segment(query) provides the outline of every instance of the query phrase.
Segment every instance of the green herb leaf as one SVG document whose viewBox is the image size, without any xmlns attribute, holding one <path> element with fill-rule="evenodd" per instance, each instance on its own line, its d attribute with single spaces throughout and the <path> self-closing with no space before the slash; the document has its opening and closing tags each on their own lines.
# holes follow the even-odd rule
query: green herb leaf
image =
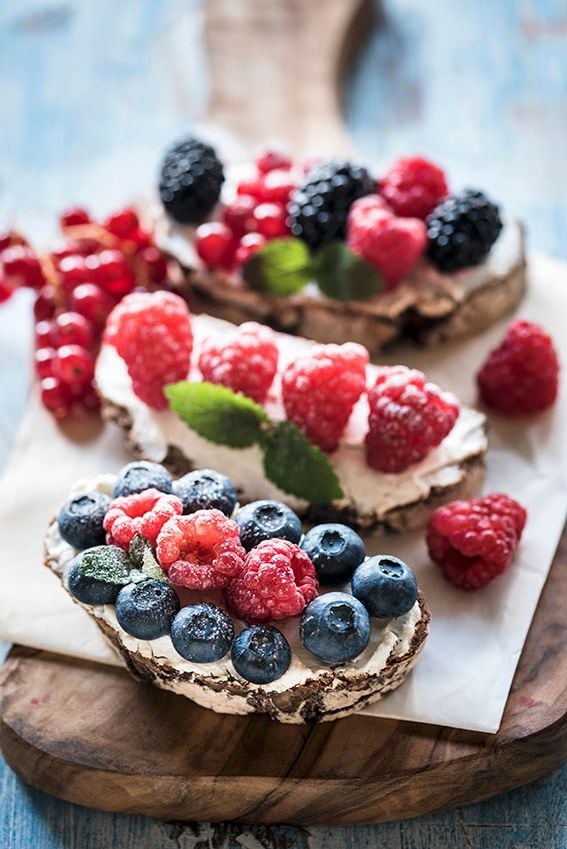
<svg viewBox="0 0 567 849">
<path fill-rule="evenodd" d="M 105 582 L 117 585 L 126 585 L 129 581 L 130 563 L 127 553 L 115 546 L 98 546 L 83 553 L 81 565 L 79 569 L 80 574 Z"/>
<path fill-rule="evenodd" d="M 137 569 L 142 569 L 144 551 L 148 545 L 148 544 L 140 534 L 135 534 L 130 543 L 128 551 L 128 555 L 131 565 Z"/>
<path fill-rule="evenodd" d="M 135 568 L 130 574 L 130 580 L 133 582 L 138 582 L 152 578 L 162 581 L 167 581 L 167 576 L 157 561 L 153 550 L 149 543 L 138 533 L 133 538 L 129 547 L 128 556 L 131 563 Z"/>
<path fill-rule="evenodd" d="M 142 572 L 149 578 L 155 579 L 163 582 L 167 582 L 167 576 L 157 561 L 149 544 L 144 551 L 142 561 Z"/>
<path fill-rule="evenodd" d="M 269 420 L 262 407 L 250 399 L 223 386 L 206 382 L 198 383 L 181 382 L 166 386 L 165 393 L 169 399 L 171 408 L 192 430 L 212 442 L 236 448 L 247 448 L 260 440 L 261 425 Z"/>
<path fill-rule="evenodd" d="M 357 300 L 365 300 L 379 293 L 383 288 L 383 283 L 381 275 L 373 265 L 351 251 L 344 242 L 337 241 L 327 245 L 318 252 L 313 261 L 312 273 L 322 293 L 331 298 L 342 301 Z"/>
<path fill-rule="evenodd" d="M 267 477 L 285 492 L 313 502 L 325 503 L 341 498 L 343 494 L 338 477 L 326 456 L 317 446 L 313 445 L 292 422 L 281 422 L 264 433 L 262 443 L 264 451 L 264 470 Z"/>
<path fill-rule="evenodd" d="M 271 240 L 254 254 L 242 267 L 242 276 L 251 289 L 266 292 L 278 296 L 287 296 L 295 294 L 302 290 L 312 278 L 312 271 L 309 250 L 304 242 L 296 238 L 289 237 Z"/>
</svg>

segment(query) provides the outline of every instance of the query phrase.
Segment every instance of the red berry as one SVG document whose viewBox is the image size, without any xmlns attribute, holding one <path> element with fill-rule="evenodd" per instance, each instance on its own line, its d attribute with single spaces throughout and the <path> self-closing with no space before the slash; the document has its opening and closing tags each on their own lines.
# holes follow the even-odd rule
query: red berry
<svg viewBox="0 0 567 849">
<path fill-rule="evenodd" d="M 20 244 L 16 244 L 4 250 L 0 255 L 5 277 L 8 284 L 14 287 L 22 286 L 37 289 L 41 288 L 45 282 L 43 271 L 39 260 L 29 247 Z"/>
<path fill-rule="evenodd" d="M 285 209 L 281 204 L 273 203 L 261 203 L 254 209 L 253 216 L 256 226 L 256 230 L 267 239 L 271 239 L 284 236 L 289 235 L 289 230 L 286 224 L 286 213 Z"/>
<path fill-rule="evenodd" d="M 237 185 L 236 189 L 237 195 L 243 195 L 250 196 L 256 199 L 257 202 L 261 202 L 265 199 L 264 194 L 264 182 L 262 174 L 257 176 L 241 180 Z"/>
<path fill-rule="evenodd" d="M 243 236 L 239 243 L 235 256 L 235 263 L 238 267 L 242 265 L 261 248 L 266 244 L 266 238 L 259 233 L 248 233 L 247 235 Z"/>
<path fill-rule="evenodd" d="M 232 203 L 224 207 L 222 214 L 223 221 L 231 230 L 234 236 L 238 238 L 242 237 L 245 233 L 253 231 L 256 225 L 252 214 L 257 204 L 257 200 L 251 196 L 243 194 L 239 194 Z"/>
<path fill-rule="evenodd" d="M 12 295 L 14 291 L 13 287 L 8 284 L 0 271 L 0 304 L 1 304 L 9 300 Z"/>
<path fill-rule="evenodd" d="M 55 320 L 57 331 L 57 344 L 59 347 L 65 345 L 77 345 L 84 348 L 92 348 L 94 341 L 94 337 L 92 325 L 84 316 L 75 312 L 70 311 L 59 314 Z"/>
<path fill-rule="evenodd" d="M 86 386 L 79 399 L 81 405 L 87 412 L 97 412 L 100 408 L 100 397 L 93 383 Z"/>
<path fill-rule="evenodd" d="M 97 285 L 90 283 L 85 283 L 80 285 L 71 293 L 70 304 L 72 310 L 82 315 L 96 326 L 101 327 L 105 322 L 107 317 L 114 306 L 115 302 L 112 298 Z"/>
<path fill-rule="evenodd" d="M 511 563 L 520 540 L 527 517 L 525 509 L 515 500 L 503 494 L 494 494 L 481 498 L 477 498 L 467 501 L 455 501 L 436 510 L 430 518 L 427 534 L 427 543 L 431 559 L 439 565 L 445 578 L 454 585 L 466 590 L 473 590 L 484 586 L 506 570 Z"/>
<path fill-rule="evenodd" d="M 35 356 L 35 369 L 39 378 L 43 378 L 52 377 L 54 374 L 54 363 L 57 357 L 57 351 L 51 347 L 37 349 Z"/>
<path fill-rule="evenodd" d="M 401 158 L 394 163 L 380 182 L 380 192 L 397 215 L 415 218 L 425 219 L 432 210 L 448 193 L 448 188 L 444 172 L 437 165 L 422 157 L 417 156 L 408 158 Z"/>
<path fill-rule="evenodd" d="M 132 232 L 128 238 L 124 243 L 124 247 L 129 247 L 134 250 L 134 252 L 138 253 L 148 247 L 153 246 L 153 239 L 152 234 L 142 228 L 138 228 L 136 231 Z"/>
<path fill-rule="evenodd" d="M 254 322 L 245 322 L 228 337 L 215 337 L 204 341 L 199 359 L 199 368 L 205 381 L 221 384 L 237 392 L 241 392 L 259 403 L 264 402 L 277 370 L 278 354 L 274 333 L 269 328 Z"/>
<path fill-rule="evenodd" d="M 137 533 L 153 547 L 156 545 L 158 534 L 168 520 L 183 512 L 182 502 L 174 495 L 164 493 L 152 487 L 142 492 L 127 496 L 118 497 L 112 501 L 107 511 L 103 522 L 103 526 L 106 533 L 107 544 L 117 546 L 128 551 L 130 543 Z"/>
<path fill-rule="evenodd" d="M 52 249 L 49 255 L 56 268 L 59 268 L 61 261 L 69 257 L 78 256 L 82 256 L 79 242 L 72 240 L 59 245 Z"/>
<path fill-rule="evenodd" d="M 140 226 L 139 217 L 134 209 L 128 207 L 111 214 L 103 223 L 103 227 L 111 233 L 119 238 L 124 239 L 130 238 L 132 234 L 136 232 Z"/>
<path fill-rule="evenodd" d="M 59 270 L 61 277 L 62 288 L 66 296 L 69 298 L 76 287 L 91 280 L 91 271 L 87 268 L 85 258 L 78 253 L 62 258 L 59 264 Z"/>
<path fill-rule="evenodd" d="M 477 380 L 481 398 L 487 406 L 507 416 L 513 417 L 536 413 L 549 407 L 553 404 L 557 396 L 559 385 L 559 360 L 551 338 L 539 325 L 523 320 L 516 320 L 510 324 L 500 345 L 491 352 L 477 375 Z"/>
<path fill-rule="evenodd" d="M 240 542 L 238 525 L 217 509 L 197 510 L 192 514 L 174 517 L 164 525 L 158 536 L 156 553 L 159 563 L 167 571 L 169 580 L 174 584 L 192 589 L 202 590 L 225 587 L 241 570 L 244 564 L 245 552 Z"/>
<path fill-rule="evenodd" d="M 232 232 L 226 225 L 219 222 L 212 222 L 198 226 L 196 231 L 195 246 L 197 253 L 204 263 L 213 268 L 230 268 L 234 260 L 235 242 Z"/>
<path fill-rule="evenodd" d="M 414 268 L 424 251 L 427 240 L 426 228 L 424 222 L 416 218 L 398 218 L 383 208 L 383 202 L 376 195 L 373 206 L 369 198 L 362 199 L 364 203 L 355 202 L 350 210 L 348 218 L 347 242 L 352 251 L 376 266 L 384 279 L 387 288 L 392 289 Z"/>
<path fill-rule="evenodd" d="M 136 395 L 154 409 L 166 408 L 168 403 L 163 393 L 163 386 L 186 378 L 189 370 L 193 342 L 190 315 L 187 305 L 180 297 L 172 293 L 161 291 L 152 293 L 133 293 L 125 297 L 114 309 L 108 319 L 104 337 L 105 342 L 114 346 L 126 364 Z"/>
<path fill-rule="evenodd" d="M 133 289 L 135 284 L 135 280 L 133 272 L 123 254 L 117 250 L 104 250 L 98 256 L 98 265 L 93 270 L 97 284 L 108 294 L 120 297 L 130 293 Z"/>
<path fill-rule="evenodd" d="M 449 393 L 443 393 L 436 385 L 427 382 L 422 372 L 401 366 L 381 368 L 375 383 L 368 393 L 369 411 L 369 429 L 366 439 L 366 452 L 368 465 L 380 472 L 391 474 L 399 473 L 423 459 L 435 447 L 440 444 L 452 429 L 459 415 L 459 407 L 455 398 Z"/>
<path fill-rule="evenodd" d="M 4 232 L 0 233 L 0 253 L 9 247 L 16 244 L 27 245 L 26 239 L 16 231 L 12 230 L 9 230 Z"/>
<path fill-rule="evenodd" d="M 42 320 L 37 323 L 35 329 L 35 336 L 36 348 L 55 347 L 57 343 L 57 332 L 55 322 L 52 320 Z"/>
<path fill-rule="evenodd" d="M 95 362 L 93 357 L 90 352 L 78 345 L 72 344 L 66 344 L 58 349 L 58 355 L 55 365 L 56 375 L 63 381 L 71 386 L 82 386 L 90 382 L 94 375 Z"/>
<path fill-rule="evenodd" d="M 309 353 L 300 357 L 288 365 L 282 376 L 282 398 L 288 419 L 296 424 L 312 442 L 328 452 L 334 451 L 337 447 L 355 404 L 366 388 L 366 366 L 369 359 L 367 349 L 356 343 L 315 345 Z"/>
<path fill-rule="evenodd" d="M 144 263 L 151 283 L 157 286 L 164 283 L 168 277 L 168 264 L 166 256 L 153 244 L 142 249 L 139 255 L 140 261 Z"/>
<path fill-rule="evenodd" d="M 265 176 L 263 190 L 263 201 L 278 203 L 285 205 L 289 200 L 291 193 L 296 186 L 296 181 L 289 171 L 278 170 L 271 171 Z"/>
<path fill-rule="evenodd" d="M 225 591 L 225 599 L 229 608 L 238 618 L 250 623 L 258 623 L 299 615 L 308 603 L 317 596 L 318 588 L 315 568 L 306 553 L 298 546 L 288 541 L 279 539 L 264 540 L 247 554 L 242 571 L 230 583 Z"/>
<path fill-rule="evenodd" d="M 40 389 L 42 402 L 45 408 L 52 412 L 55 417 L 61 419 L 68 417 L 70 415 L 72 407 L 72 397 L 70 388 L 57 377 L 47 377 L 41 380 Z"/>
<path fill-rule="evenodd" d="M 89 213 L 84 208 L 78 207 L 74 207 L 68 209 L 61 213 L 60 218 L 60 224 L 63 229 L 70 226 L 84 225 L 92 222 Z"/>
<path fill-rule="evenodd" d="M 259 172 L 265 174 L 275 169 L 289 170 L 293 166 L 293 161 L 290 155 L 284 148 L 274 145 L 261 151 L 256 160 L 256 165 Z"/>
<path fill-rule="evenodd" d="M 52 318 L 56 310 L 56 292 L 54 287 L 50 284 L 45 284 L 38 292 L 33 308 L 36 321 L 40 321 Z"/>
</svg>

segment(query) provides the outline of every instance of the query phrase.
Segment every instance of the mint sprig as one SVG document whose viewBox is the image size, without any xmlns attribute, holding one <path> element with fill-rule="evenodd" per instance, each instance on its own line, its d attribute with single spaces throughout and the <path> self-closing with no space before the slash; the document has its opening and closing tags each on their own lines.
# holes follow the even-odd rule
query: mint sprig
<svg viewBox="0 0 567 849">
<path fill-rule="evenodd" d="M 252 256 L 242 267 L 243 278 L 251 289 L 259 291 L 266 291 L 278 296 L 289 296 L 301 291 L 311 278 L 310 255 L 306 244 L 297 238 L 281 238 L 272 240 L 256 252 Z"/>
<path fill-rule="evenodd" d="M 129 582 L 130 562 L 126 553 L 114 546 L 99 546 L 84 552 L 79 570 L 80 575 L 116 585 L 125 585 Z"/>
<path fill-rule="evenodd" d="M 288 494 L 311 501 L 324 503 L 341 498 L 343 494 L 338 477 L 326 456 L 320 449 L 313 445 L 295 425 L 289 422 L 274 423 L 269 419 L 264 409 L 246 397 L 227 388 L 207 383 L 191 383 L 184 381 L 166 386 L 165 392 L 171 403 L 171 409 L 192 429 L 210 441 L 236 448 L 246 448 L 257 443 L 263 454 L 263 464 L 266 477 Z"/>
<path fill-rule="evenodd" d="M 140 534 L 136 534 L 131 541 L 128 551 L 128 556 L 131 564 L 135 567 L 134 571 L 130 573 L 131 580 L 138 582 L 152 578 L 161 581 L 167 581 L 167 577 L 158 562 L 150 545 Z"/>
<path fill-rule="evenodd" d="M 313 260 L 313 275 L 322 293 L 328 297 L 341 301 L 360 300 L 365 300 L 379 293 L 383 288 L 383 282 L 380 274 L 374 266 L 350 250 L 344 242 L 337 241 L 329 244 L 322 248 L 315 256 Z"/>
</svg>

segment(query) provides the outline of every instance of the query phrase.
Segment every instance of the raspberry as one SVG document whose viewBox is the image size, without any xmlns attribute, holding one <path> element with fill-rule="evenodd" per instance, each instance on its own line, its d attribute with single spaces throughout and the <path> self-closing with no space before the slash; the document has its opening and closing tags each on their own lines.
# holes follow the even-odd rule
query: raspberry
<svg viewBox="0 0 567 849">
<path fill-rule="evenodd" d="M 217 384 L 221 384 L 237 392 L 243 393 L 258 403 L 264 402 L 277 370 L 278 353 L 273 332 L 269 328 L 254 322 L 246 322 L 228 337 L 215 337 L 204 341 L 199 360 L 199 368 L 205 380 Z"/>
<path fill-rule="evenodd" d="M 369 430 L 366 437 L 366 453 L 368 465 L 382 473 L 398 473 L 423 459 L 431 449 L 440 444 L 454 426 L 459 414 L 459 407 L 455 398 L 449 393 L 444 393 L 435 385 L 427 382 L 424 374 L 419 371 L 400 366 L 381 368 L 375 384 L 369 391 Z"/>
<path fill-rule="evenodd" d="M 430 556 L 440 567 L 445 578 L 457 587 L 467 590 L 480 588 L 505 571 L 510 564 L 520 540 L 527 516 L 525 509 L 515 500 L 503 494 L 493 494 L 482 498 L 476 498 L 469 501 L 455 501 L 436 510 L 430 518 L 427 534 L 427 543 Z"/>
<path fill-rule="evenodd" d="M 285 540 L 271 539 L 262 542 L 247 554 L 242 571 L 228 586 L 225 592 L 225 599 L 230 610 L 239 618 L 247 622 L 259 623 L 299 615 L 308 603 L 316 597 L 318 589 L 315 569 L 309 557 L 295 544 Z"/>
<path fill-rule="evenodd" d="M 107 544 L 114 545 L 127 550 L 135 535 L 140 534 L 150 545 L 155 546 L 159 533 L 166 522 L 176 515 L 182 513 L 183 507 L 182 502 L 174 495 L 164 493 L 154 488 L 150 488 L 140 493 L 116 498 L 112 501 L 104 518 L 103 526 L 107 536 Z"/>
<path fill-rule="evenodd" d="M 398 218 L 386 209 L 383 199 L 372 195 L 375 199 L 371 205 L 370 198 L 364 198 L 360 205 L 354 204 L 349 215 L 347 231 L 347 242 L 352 251 L 361 256 L 376 267 L 383 277 L 387 288 L 392 289 L 413 269 L 425 250 L 427 238 L 425 224 L 417 218 Z"/>
<path fill-rule="evenodd" d="M 552 405 L 556 398 L 558 390 L 559 360 L 552 340 L 539 325 L 523 320 L 516 320 L 510 324 L 500 345 L 491 352 L 477 376 L 477 381 L 481 397 L 486 405 L 503 414 L 512 417 L 538 412 Z"/>
<path fill-rule="evenodd" d="M 158 409 L 167 407 L 167 401 L 163 393 L 163 386 L 186 378 L 189 370 L 193 342 L 189 310 L 183 300 L 173 293 L 159 291 L 154 293 L 133 293 L 125 297 L 114 309 L 108 318 L 103 342 L 113 345 L 126 363 L 135 394 L 151 407 Z"/>
<path fill-rule="evenodd" d="M 157 558 L 162 567 L 167 571 L 170 581 L 174 584 L 194 589 L 204 589 L 223 588 L 240 573 L 244 564 L 245 552 L 240 542 L 238 525 L 218 509 L 203 509 L 186 516 L 176 516 L 166 523 L 159 534 L 157 544 Z"/>
<path fill-rule="evenodd" d="M 335 451 L 356 402 L 364 390 L 366 382 L 366 366 L 369 360 L 367 349 L 356 343 L 347 343 L 342 345 L 332 344 L 314 346 L 309 354 L 300 357 L 288 365 L 282 376 L 282 398 L 288 419 L 296 424 L 312 442 L 328 452 Z"/>
<path fill-rule="evenodd" d="M 380 192 L 397 215 L 407 217 L 425 219 L 433 209 L 448 193 L 448 188 L 444 172 L 437 165 L 422 157 L 417 156 L 398 159 L 387 172 L 380 183 Z"/>
</svg>

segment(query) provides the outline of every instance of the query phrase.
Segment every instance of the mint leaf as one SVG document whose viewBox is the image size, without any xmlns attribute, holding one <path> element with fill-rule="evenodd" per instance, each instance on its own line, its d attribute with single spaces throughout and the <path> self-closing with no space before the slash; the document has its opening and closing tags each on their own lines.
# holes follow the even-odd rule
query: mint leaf
<svg viewBox="0 0 567 849">
<path fill-rule="evenodd" d="M 136 534 L 133 538 L 129 546 L 128 555 L 130 562 L 135 568 L 130 574 L 130 581 L 137 582 L 151 578 L 162 581 L 167 581 L 167 577 L 158 562 L 150 545 L 140 534 Z"/>
<path fill-rule="evenodd" d="M 180 382 L 166 386 L 165 393 L 170 402 L 171 409 L 195 432 L 212 442 L 236 448 L 247 448 L 260 440 L 262 424 L 269 420 L 263 408 L 245 396 L 234 392 L 226 387 L 205 382 L 199 383 Z"/>
<path fill-rule="evenodd" d="M 365 300 L 379 293 L 383 288 L 383 282 L 380 273 L 373 265 L 351 251 L 345 243 L 337 241 L 327 245 L 318 252 L 313 261 L 312 273 L 322 293 L 331 298 L 342 301 L 359 300 Z"/>
<path fill-rule="evenodd" d="M 114 546 L 98 546 L 84 552 L 79 570 L 80 574 L 102 581 L 118 585 L 126 585 L 129 581 L 130 563 L 127 553 Z"/>
<path fill-rule="evenodd" d="M 167 576 L 157 561 L 151 548 L 148 544 L 144 551 L 142 559 L 142 573 L 148 577 L 160 581 L 167 582 Z"/>
<path fill-rule="evenodd" d="M 253 255 L 242 267 L 242 276 L 251 289 L 266 292 L 278 296 L 287 296 L 295 294 L 302 290 L 312 278 L 312 274 L 309 250 L 304 242 L 298 239 L 290 237 L 275 239 L 270 241 Z"/>
<path fill-rule="evenodd" d="M 128 551 L 128 555 L 131 565 L 137 569 L 141 569 L 142 567 L 144 552 L 148 544 L 139 533 L 135 534 L 130 543 Z"/>
<path fill-rule="evenodd" d="M 264 451 L 264 470 L 267 477 L 285 492 L 313 502 L 325 503 L 341 498 L 343 494 L 338 477 L 326 456 L 317 446 L 313 445 L 293 423 L 284 421 L 266 431 L 263 436 L 262 444 Z"/>
</svg>

